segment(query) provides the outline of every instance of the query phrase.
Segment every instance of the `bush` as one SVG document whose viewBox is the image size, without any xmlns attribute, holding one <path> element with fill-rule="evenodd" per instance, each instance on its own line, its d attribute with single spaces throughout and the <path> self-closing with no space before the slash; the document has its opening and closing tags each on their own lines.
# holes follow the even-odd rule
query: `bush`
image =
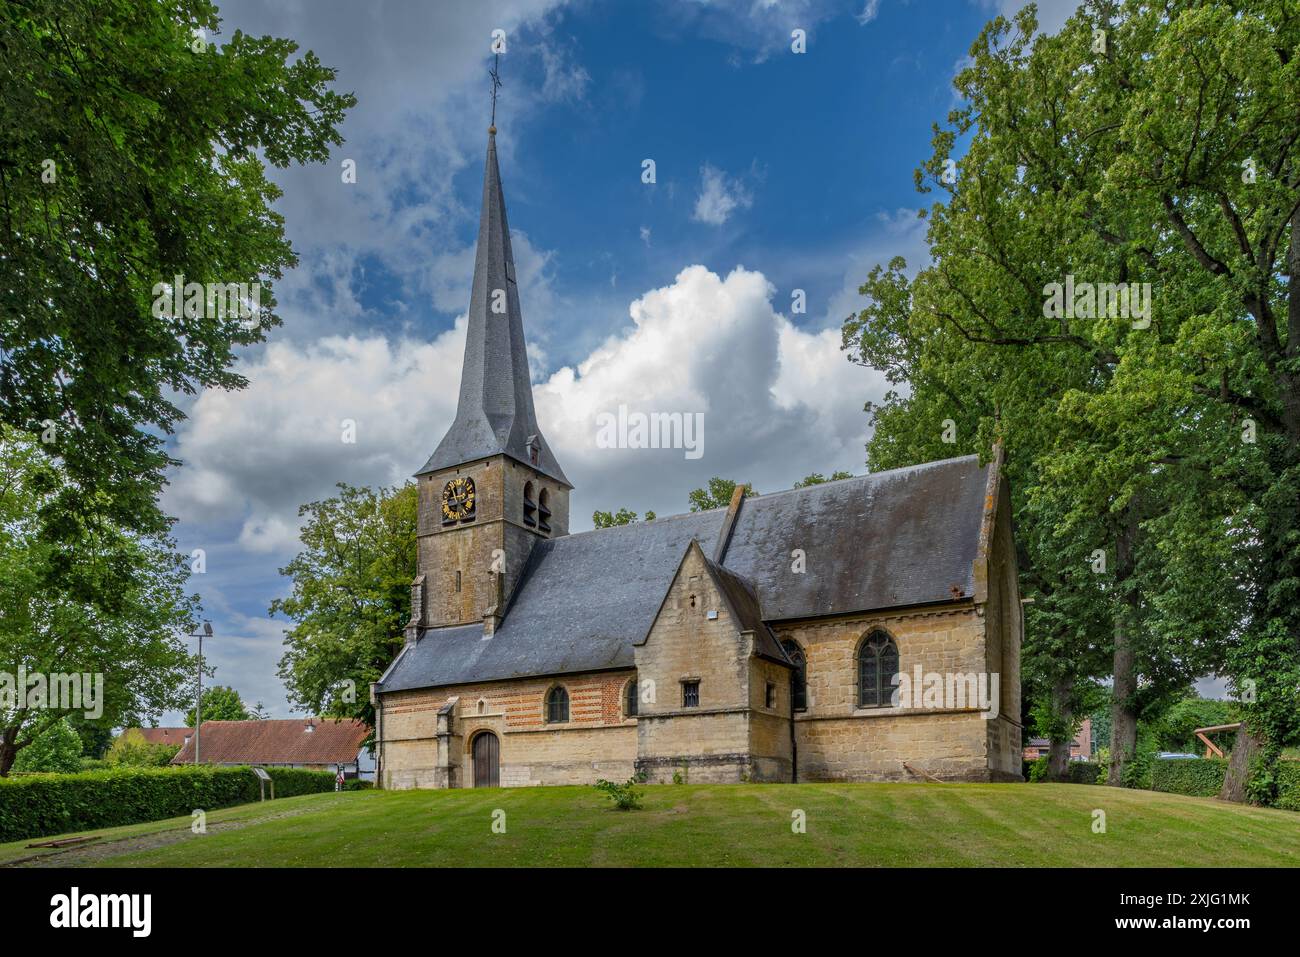
<svg viewBox="0 0 1300 957">
<path fill-rule="evenodd" d="M 181 745 L 151 744 L 147 742 L 139 729 L 128 729 L 115 739 L 107 753 L 106 760 L 112 766 L 147 767 L 163 767 L 168 765 L 173 757 L 181 750 Z"/>
<path fill-rule="evenodd" d="M 631 810 L 641 808 L 640 795 L 635 786 L 638 782 L 635 776 L 622 785 L 601 779 L 593 786 L 613 799 L 617 808 L 621 810 Z"/>
<path fill-rule="evenodd" d="M 1226 774 L 1227 760 L 1208 758 L 1192 759 L 1168 759 L 1155 761 L 1151 774 L 1151 790 L 1192 796 L 1209 797 L 1217 795 L 1222 786 Z"/>
<path fill-rule="evenodd" d="M 1070 761 L 1067 767 L 1067 782 L 1075 784 L 1086 784 L 1093 785 L 1104 782 L 1102 775 L 1102 766 L 1096 763 L 1081 761 Z M 1031 782 L 1047 781 L 1048 758 L 1044 756 L 1030 762 L 1024 762 L 1026 779 Z"/>
<path fill-rule="evenodd" d="M 210 810 L 258 800 L 260 795 L 258 779 L 249 767 L 216 767 L 201 765 L 158 769 L 117 768 L 62 775 L 0 779 L 0 843 L 22 839 L 138 823 L 189 815 L 196 809 Z M 270 768 L 277 798 L 331 791 L 335 788 L 333 773 L 283 768 Z"/>
<path fill-rule="evenodd" d="M 1274 806 L 1283 809 L 1295 811 L 1300 811 L 1300 761 L 1288 760 L 1278 761 L 1277 770 L 1277 792 Z"/>
<path fill-rule="evenodd" d="M 81 770 L 82 740 L 67 719 L 63 718 L 55 722 L 18 753 L 11 770 L 18 772 L 74 773 Z"/>
</svg>

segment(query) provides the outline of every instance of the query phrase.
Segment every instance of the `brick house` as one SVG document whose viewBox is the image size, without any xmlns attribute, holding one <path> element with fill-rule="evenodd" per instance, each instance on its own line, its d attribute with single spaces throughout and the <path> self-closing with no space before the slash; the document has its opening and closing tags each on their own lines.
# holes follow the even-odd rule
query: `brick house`
<svg viewBox="0 0 1300 957">
<path fill-rule="evenodd" d="M 493 128 L 489 133 L 483 200 L 457 417 L 419 474 L 419 563 L 405 645 L 371 691 L 376 710 L 378 781 L 389 788 L 587 783 L 642 774 L 651 781 L 954 780 L 1019 780 L 1021 747 L 1019 660 L 1022 625 L 1007 485 L 998 448 L 987 465 L 970 456 L 760 496 L 737 493 L 725 508 L 568 535 L 570 484 L 536 422 Z"/>
</svg>

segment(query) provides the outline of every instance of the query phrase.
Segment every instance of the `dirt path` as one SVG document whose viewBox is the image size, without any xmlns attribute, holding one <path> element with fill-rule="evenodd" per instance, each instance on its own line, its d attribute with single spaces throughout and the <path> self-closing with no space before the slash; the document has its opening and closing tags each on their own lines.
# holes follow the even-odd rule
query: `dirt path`
<svg viewBox="0 0 1300 957">
<path fill-rule="evenodd" d="M 90 866 L 121 855 L 158 848 L 203 836 L 194 834 L 187 824 L 175 828 L 111 840 L 104 840 L 39 854 L 11 861 L 0 866 L 7 868 L 53 867 L 58 868 Z M 207 834 L 239 829 L 264 822 L 308 813 L 311 808 L 300 808 L 268 814 L 245 820 L 220 822 L 208 825 Z"/>
</svg>

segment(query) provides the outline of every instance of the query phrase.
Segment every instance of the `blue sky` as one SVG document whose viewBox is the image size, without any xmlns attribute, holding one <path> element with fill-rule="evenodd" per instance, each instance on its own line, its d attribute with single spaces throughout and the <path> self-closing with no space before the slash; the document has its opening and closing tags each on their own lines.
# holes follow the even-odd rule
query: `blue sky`
<svg viewBox="0 0 1300 957">
<path fill-rule="evenodd" d="M 868 426 L 862 403 L 884 394 L 880 375 L 849 364 L 838 349 L 841 320 L 862 304 L 855 291 L 873 265 L 900 254 L 914 264 L 925 252 L 911 172 L 928 153 L 932 126 L 954 106 L 951 78 L 987 18 L 1018 6 L 1009 0 L 666 0 L 654 3 L 542 0 L 430 3 L 425 0 L 232 0 L 222 5 L 223 38 L 235 30 L 291 37 L 339 70 L 338 86 L 360 100 L 342 128 L 347 141 L 326 164 L 272 173 L 300 265 L 275 287 L 285 325 L 239 360 L 250 387 L 238 393 L 206 392 L 189 401 L 173 450 L 184 462 L 164 497 L 183 551 L 203 550 L 207 570 L 191 579 L 218 636 L 204 647 L 217 677 L 279 716 L 290 715 L 276 671 L 285 621 L 268 618 L 267 605 L 288 590 L 278 571 L 296 551 L 297 505 L 330 495 L 336 482 L 391 485 L 407 479 L 432 452 L 454 414 L 486 146 L 491 31 L 507 31 L 496 125 L 540 424 L 573 483 L 574 531 L 587 528 L 594 509 L 686 511 L 688 492 L 716 474 L 750 481 L 761 491 L 786 488 L 810 471 L 862 470 Z M 705 413 L 705 455 L 691 462 L 680 451 L 596 449 L 593 418 L 622 404 L 641 410 Z M 1047 26 L 1059 24 L 1071 2 L 1040 3 Z M 791 30 L 807 30 L 807 53 L 791 52 Z M 340 441 L 340 422 L 356 422 L 357 442 Z M 795 288 L 806 291 L 806 313 L 790 311 Z M 643 160 L 656 163 L 657 183 L 642 183 Z M 356 183 L 343 183 L 341 163 L 355 161 Z"/>
</svg>

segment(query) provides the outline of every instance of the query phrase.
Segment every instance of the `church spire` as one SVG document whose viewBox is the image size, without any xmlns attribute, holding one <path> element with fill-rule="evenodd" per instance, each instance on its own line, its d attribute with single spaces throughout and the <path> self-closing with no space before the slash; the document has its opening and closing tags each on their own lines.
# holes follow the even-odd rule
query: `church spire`
<svg viewBox="0 0 1300 957">
<path fill-rule="evenodd" d="M 458 406 L 454 423 L 418 475 L 503 453 L 572 488 L 546 442 L 536 420 L 512 251 L 498 164 L 494 125 L 489 132 L 481 214 Z"/>
</svg>

